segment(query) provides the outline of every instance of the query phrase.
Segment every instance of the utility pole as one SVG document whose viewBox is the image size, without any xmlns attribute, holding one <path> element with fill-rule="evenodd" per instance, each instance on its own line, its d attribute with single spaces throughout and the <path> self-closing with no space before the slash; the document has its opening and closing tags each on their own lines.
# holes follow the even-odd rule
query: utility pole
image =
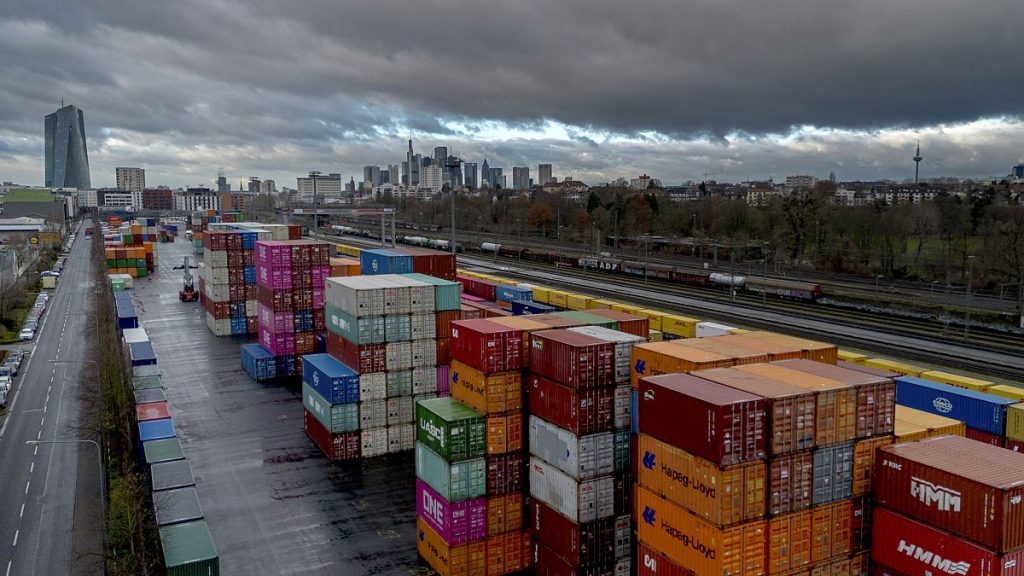
<svg viewBox="0 0 1024 576">
<path fill-rule="evenodd" d="M 730 286 L 731 300 L 735 301 L 736 286 L 735 273 L 735 258 L 734 260 L 735 253 L 734 249 L 730 246 Z"/>
<path fill-rule="evenodd" d="M 974 255 L 968 255 L 968 265 L 967 298 L 965 310 L 964 338 L 965 340 L 969 339 L 970 311 L 972 291 L 973 267 Z"/>
<path fill-rule="evenodd" d="M 763 270 L 762 297 L 762 304 L 766 306 L 766 299 L 767 265 L 767 261 L 768 255 L 767 248 L 768 244 L 765 240 L 762 244 Z"/>
<path fill-rule="evenodd" d="M 313 234 L 315 238 L 318 233 L 318 220 L 317 187 L 317 179 L 322 173 L 318 171 L 310 171 L 309 176 L 313 182 Z"/>
</svg>

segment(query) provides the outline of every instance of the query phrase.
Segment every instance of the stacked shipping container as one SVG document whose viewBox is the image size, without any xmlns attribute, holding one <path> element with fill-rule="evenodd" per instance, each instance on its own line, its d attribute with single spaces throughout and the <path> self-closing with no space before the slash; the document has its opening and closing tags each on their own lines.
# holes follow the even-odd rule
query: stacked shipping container
<svg viewBox="0 0 1024 576">
<path fill-rule="evenodd" d="M 209 231 L 204 234 L 203 264 L 200 276 L 200 300 L 206 312 L 206 325 L 215 336 L 257 334 L 257 280 L 255 256 L 255 247 L 257 240 L 270 240 L 270 232 L 256 231 Z"/>
</svg>

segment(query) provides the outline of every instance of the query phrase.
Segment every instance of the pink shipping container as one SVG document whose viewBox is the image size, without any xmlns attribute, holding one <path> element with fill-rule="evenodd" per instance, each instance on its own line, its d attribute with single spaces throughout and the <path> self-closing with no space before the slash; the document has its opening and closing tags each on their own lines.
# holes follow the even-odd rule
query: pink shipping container
<svg viewBox="0 0 1024 576">
<path fill-rule="evenodd" d="M 275 356 L 290 356 L 296 354 L 294 334 L 285 333 L 275 333 L 264 330 L 259 332 L 259 343 L 268 351 Z"/>
<path fill-rule="evenodd" d="M 487 537 L 487 501 L 485 497 L 473 498 L 454 503 L 450 503 L 423 481 L 418 478 L 416 482 L 417 502 L 417 515 L 429 524 L 448 544 L 453 546 L 476 540 L 481 540 Z"/>
<path fill-rule="evenodd" d="M 275 333 L 287 333 L 294 332 L 294 315 L 290 312 L 275 312 L 269 307 L 262 303 L 258 303 L 258 320 L 260 327 Z"/>
<path fill-rule="evenodd" d="M 445 397 L 450 396 L 450 386 L 449 365 L 445 365 L 437 366 L 437 386 L 436 391 L 439 397 Z"/>
<path fill-rule="evenodd" d="M 638 395 L 639 431 L 708 460 L 722 467 L 765 458 L 765 400 L 761 397 L 686 374 L 665 374 L 641 379 Z"/>
<path fill-rule="evenodd" d="M 292 263 L 291 254 L 292 254 L 291 245 L 285 242 L 279 241 L 260 241 L 256 243 L 256 261 L 258 266 L 261 265 L 268 267 L 285 268 L 290 268 Z"/>
<path fill-rule="evenodd" d="M 451 323 L 450 353 L 452 358 L 460 361 L 487 374 L 517 370 L 521 366 L 522 340 L 522 332 L 482 319 L 475 320 L 462 320 Z"/>
<path fill-rule="evenodd" d="M 539 376 L 529 376 L 524 383 L 525 391 L 528 395 L 529 412 L 578 435 L 596 432 L 611 431 L 613 427 L 613 395 L 615 389 L 607 387 L 589 390 L 575 390 Z"/>
<path fill-rule="evenodd" d="M 568 330 L 552 330 L 531 333 L 530 348 L 530 371 L 573 389 L 588 389 L 615 385 L 615 353 L 614 344 L 610 342 Z"/>
</svg>

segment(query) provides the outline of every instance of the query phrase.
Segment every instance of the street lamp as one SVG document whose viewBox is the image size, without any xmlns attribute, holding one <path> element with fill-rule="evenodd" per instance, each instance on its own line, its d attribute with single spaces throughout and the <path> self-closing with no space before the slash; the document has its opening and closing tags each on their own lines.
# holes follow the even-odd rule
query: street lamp
<svg viewBox="0 0 1024 576">
<path fill-rule="evenodd" d="M 767 274 L 768 242 L 763 240 L 762 245 L 763 274 L 762 293 L 762 304 L 766 306 L 766 300 L 767 290 L 766 292 Z"/>
<path fill-rule="evenodd" d="M 315 238 L 318 233 L 318 226 L 317 203 L 317 180 L 321 173 L 320 171 L 310 171 L 308 177 L 312 179 L 313 185 L 313 210 L 314 230 L 313 232 Z"/>
<path fill-rule="evenodd" d="M 970 311 L 972 291 L 973 263 L 975 256 L 971 254 L 968 258 L 968 265 L 967 298 L 965 310 L 964 338 L 966 341 L 969 337 Z"/>
</svg>

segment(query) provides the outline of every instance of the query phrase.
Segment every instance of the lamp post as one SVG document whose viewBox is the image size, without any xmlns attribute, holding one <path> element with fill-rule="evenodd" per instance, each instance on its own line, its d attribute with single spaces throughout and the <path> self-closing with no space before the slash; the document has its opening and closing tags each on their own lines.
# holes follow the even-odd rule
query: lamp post
<svg viewBox="0 0 1024 576">
<path fill-rule="evenodd" d="M 763 240 L 762 245 L 763 274 L 762 293 L 762 304 L 766 306 L 766 299 L 767 265 L 767 261 L 768 255 L 767 250 L 768 242 Z"/>
<path fill-rule="evenodd" d="M 970 310 L 972 293 L 973 263 L 975 256 L 971 254 L 968 258 L 968 266 L 967 297 L 965 312 L 964 337 L 965 340 L 969 339 Z"/>
<path fill-rule="evenodd" d="M 318 171 L 310 171 L 308 177 L 312 179 L 313 185 L 313 218 L 314 230 L 313 232 L 315 238 L 318 233 L 317 196 L 317 179 L 322 173 Z"/>
</svg>

